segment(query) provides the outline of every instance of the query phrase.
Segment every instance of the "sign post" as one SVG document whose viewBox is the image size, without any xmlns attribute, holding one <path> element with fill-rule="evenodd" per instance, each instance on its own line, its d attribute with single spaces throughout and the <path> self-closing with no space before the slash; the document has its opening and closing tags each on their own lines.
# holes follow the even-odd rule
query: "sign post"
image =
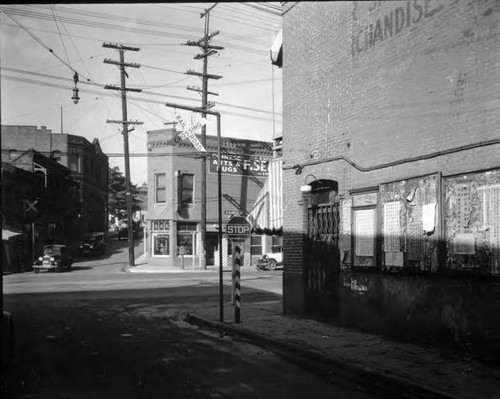
<svg viewBox="0 0 500 399">
<path fill-rule="evenodd" d="M 226 229 L 226 234 L 233 244 L 232 252 L 233 254 L 233 272 L 232 274 L 234 291 L 233 304 L 235 307 L 235 323 L 240 323 L 240 312 L 241 302 L 240 281 L 241 249 L 238 243 L 244 243 L 250 234 L 251 230 L 251 225 L 244 216 L 234 216 L 227 222 Z"/>
</svg>

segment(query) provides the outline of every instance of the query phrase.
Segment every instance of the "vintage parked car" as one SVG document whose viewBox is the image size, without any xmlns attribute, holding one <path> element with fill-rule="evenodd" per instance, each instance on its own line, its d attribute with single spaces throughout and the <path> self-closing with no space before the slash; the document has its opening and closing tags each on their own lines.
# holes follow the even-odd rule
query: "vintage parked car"
<svg viewBox="0 0 500 399">
<path fill-rule="evenodd" d="M 128 227 L 124 226 L 121 226 L 118 231 L 118 239 L 121 240 L 123 238 L 128 239 Z"/>
<path fill-rule="evenodd" d="M 94 233 L 86 234 L 83 239 L 82 243 L 79 248 L 80 253 L 87 255 L 101 255 L 105 253 L 106 247 L 105 241 L 105 237 L 104 233 L 98 232 Z"/>
<path fill-rule="evenodd" d="M 257 260 L 256 265 L 257 269 L 262 270 L 275 270 L 275 269 L 283 266 L 283 253 L 281 252 L 277 252 L 275 253 L 268 253 L 264 254 L 261 258 Z"/>
<path fill-rule="evenodd" d="M 125 226 L 121 226 L 118 231 L 118 239 L 120 240 L 123 238 L 128 239 L 128 228 L 125 224 Z M 133 237 L 136 238 L 137 238 L 137 230 L 134 225 L 133 232 Z"/>
<path fill-rule="evenodd" d="M 68 270 L 72 267 L 73 259 L 69 254 L 69 250 L 66 245 L 52 244 L 50 245 L 45 245 L 43 248 L 43 255 L 36 260 L 33 265 L 33 269 L 37 274 L 41 269 L 52 270 L 59 272 L 63 270 Z"/>
</svg>

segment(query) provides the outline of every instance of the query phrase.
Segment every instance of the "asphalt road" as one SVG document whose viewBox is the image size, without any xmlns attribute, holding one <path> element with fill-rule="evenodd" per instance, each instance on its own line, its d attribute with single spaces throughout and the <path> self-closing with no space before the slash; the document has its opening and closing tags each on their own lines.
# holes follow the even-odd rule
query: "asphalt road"
<svg viewBox="0 0 500 399">
<path fill-rule="evenodd" d="M 27 273 L 4 276 L 4 306 L 14 316 L 16 356 L 12 365 L 4 374 L 2 398 L 305 398 L 367 398 L 366 392 L 338 386 L 262 348 L 185 323 L 182 318 L 191 307 L 218 301 L 218 273 L 136 274 L 123 272 L 128 255 L 125 241 L 113 241 L 106 256 L 78 261 L 72 271 L 61 273 Z M 281 293 L 281 272 L 243 272 L 242 283 L 246 285 L 246 302 L 276 299 Z M 228 301 L 230 294 L 230 276 L 225 274 L 224 296 Z"/>
</svg>

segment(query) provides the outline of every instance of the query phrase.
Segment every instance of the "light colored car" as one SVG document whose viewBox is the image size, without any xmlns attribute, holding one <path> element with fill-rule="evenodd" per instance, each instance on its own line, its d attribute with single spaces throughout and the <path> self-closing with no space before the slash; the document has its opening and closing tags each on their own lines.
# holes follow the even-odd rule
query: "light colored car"
<svg viewBox="0 0 500 399">
<path fill-rule="evenodd" d="M 274 253 L 267 253 L 262 256 L 257 262 L 257 268 L 261 270 L 274 270 L 283 266 L 283 253 L 281 252 L 278 252 Z"/>
</svg>

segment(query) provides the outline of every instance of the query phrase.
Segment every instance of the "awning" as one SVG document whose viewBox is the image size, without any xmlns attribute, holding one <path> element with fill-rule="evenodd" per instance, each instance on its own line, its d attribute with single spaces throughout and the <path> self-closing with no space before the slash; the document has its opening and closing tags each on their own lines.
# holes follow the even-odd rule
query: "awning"
<svg viewBox="0 0 500 399">
<path fill-rule="evenodd" d="M 269 166 L 269 174 L 254 204 L 253 208 L 248 217 L 248 219 L 252 225 L 252 232 L 257 234 L 278 235 L 282 234 L 283 213 L 282 192 L 282 159 L 277 160 L 271 160 Z"/>
<path fill-rule="evenodd" d="M 21 235 L 22 233 L 9 230 L 10 229 L 2 229 L 2 240 L 7 240 L 10 238 L 14 236 Z"/>
<path fill-rule="evenodd" d="M 270 50 L 271 61 L 272 65 L 275 65 L 281 68 L 282 66 L 283 43 L 283 35 L 282 30 L 281 28 L 273 43 Z"/>
</svg>

